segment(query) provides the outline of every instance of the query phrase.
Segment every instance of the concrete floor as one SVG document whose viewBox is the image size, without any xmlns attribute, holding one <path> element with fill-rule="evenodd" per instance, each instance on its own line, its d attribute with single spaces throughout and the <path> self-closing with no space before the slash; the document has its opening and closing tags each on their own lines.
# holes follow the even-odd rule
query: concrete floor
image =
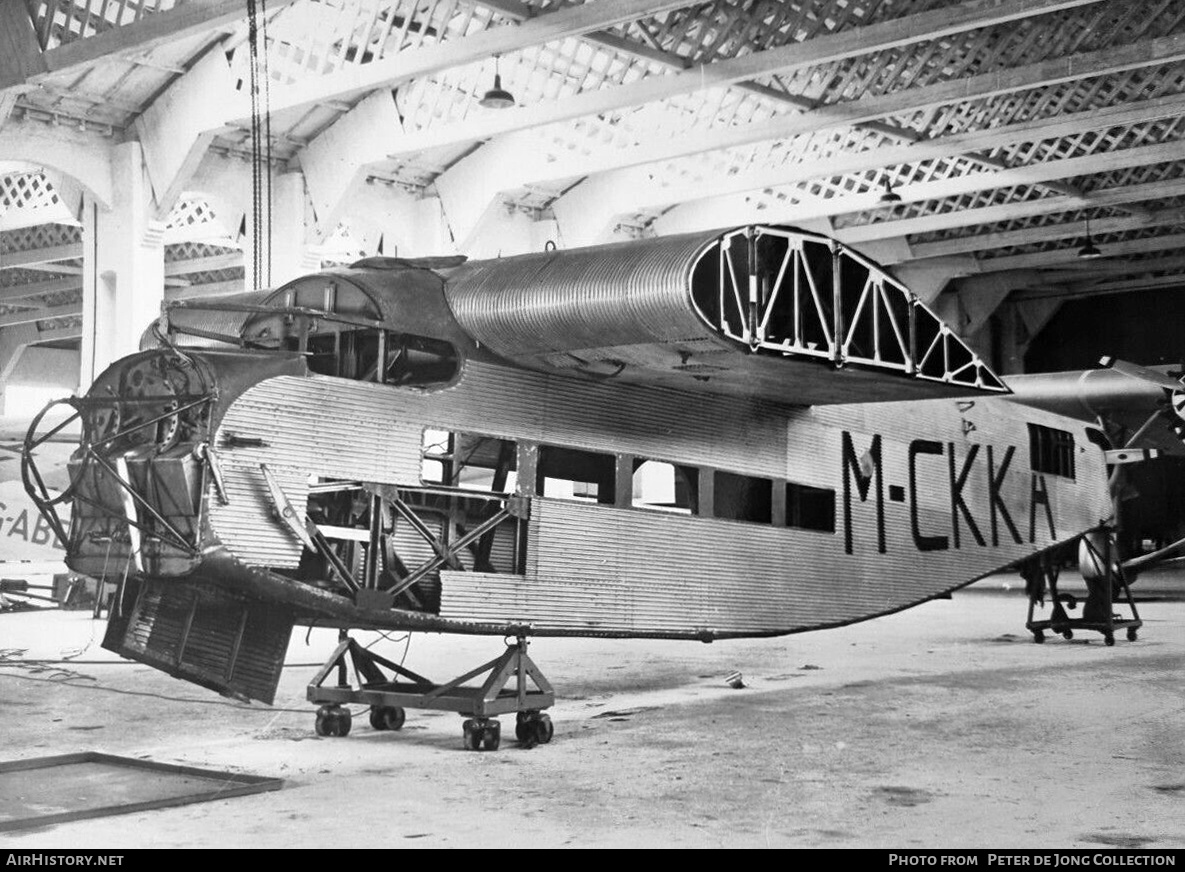
<svg viewBox="0 0 1185 872">
<path fill-rule="evenodd" d="M 946 600 L 852 627 L 776 639 L 716 643 L 572 640 L 537 640 L 530 651 L 557 689 L 554 742 L 527 750 L 513 742 L 513 718 L 505 718 L 503 747 L 493 754 L 462 751 L 459 716 L 411 711 L 401 733 L 374 732 L 357 707 L 353 732 L 346 738 L 317 738 L 303 688 L 336 639 L 330 631 L 296 632 L 275 707 L 242 706 L 99 649 L 103 625 L 78 612 L 0 615 L 0 702 L 6 715 L 0 738 L 0 761 L 90 750 L 286 779 L 278 792 L 6 833 L 0 841 L 11 848 L 258 847 L 979 847 L 1183 847 L 1185 837 L 1185 569 L 1143 576 L 1136 589 L 1146 623 L 1138 641 L 1107 648 L 1093 632 L 1034 646 L 1024 628 L 1025 600 L 1014 579 L 989 579 Z M 441 680 L 497 654 L 500 640 L 416 636 L 405 664 Z M 381 640 L 375 649 L 398 661 L 405 645 Z M 740 670 L 748 687 L 734 691 L 724 677 Z M 34 664 L 38 658 L 72 658 L 69 663 Z"/>
</svg>

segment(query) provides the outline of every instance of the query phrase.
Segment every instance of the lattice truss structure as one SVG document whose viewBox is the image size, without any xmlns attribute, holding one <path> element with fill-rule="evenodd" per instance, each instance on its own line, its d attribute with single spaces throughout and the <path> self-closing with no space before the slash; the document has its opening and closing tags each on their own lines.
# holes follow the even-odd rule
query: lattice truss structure
<svg viewBox="0 0 1185 872">
<path fill-rule="evenodd" d="M 54 339 L 75 337 L 81 329 L 84 276 L 83 231 L 77 222 L 33 225 L 0 233 L 0 324 L 7 326 L 34 324 L 43 337 Z M 202 197 L 192 197 L 179 201 L 169 215 L 162 232 L 166 293 L 173 296 L 231 293 L 242 290 L 245 274 L 242 251 L 234 239 L 226 237 L 211 205 Z M 50 185 L 30 184 L 28 196 L 52 206 L 58 204 Z"/>
<path fill-rule="evenodd" d="M 357 232 L 350 208 L 359 186 L 369 180 L 398 209 L 416 198 L 440 197 L 449 235 L 461 250 L 512 212 L 557 225 L 550 235 L 566 246 L 758 221 L 797 223 L 834 235 L 892 268 L 948 263 L 948 279 L 999 272 L 1018 294 L 1073 296 L 1185 282 L 1185 259 L 1177 255 L 1185 228 L 1185 0 L 712 0 L 698 3 L 667 0 L 270 0 L 262 8 L 260 50 L 272 114 L 267 156 L 274 171 L 304 171 L 328 259 L 348 261 L 380 237 Z M 206 81 L 212 55 L 232 89 L 187 145 L 224 158 L 251 156 L 251 131 L 242 109 L 252 65 L 247 21 L 209 2 L 205 27 L 173 22 L 191 0 L 25 0 L 35 39 L 52 69 L 0 88 L 0 125 L 51 123 L 107 140 L 140 137 L 159 100 Z M 185 255 L 211 268 L 167 276 L 179 293 L 238 281 L 234 238 L 202 238 L 203 207 L 183 198 L 160 204 L 169 213 L 166 240 L 218 246 Z M 29 200 L 53 196 L 37 176 L 0 175 L 0 193 L 25 184 Z M 4 271 L 3 288 L 71 277 L 39 270 Z M 480 105 L 496 74 L 517 105 L 501 112 Z M 332 160 L 350 161 L 355 184 L 322 181 Z M 1087 266 L 1075 256 L 1088 234 L 1106 257 Z M 5 297 L 5 306 L 49 305 L 53 296 Z M 345 129 L 349 145 L 327 157 L 323 145 Z M 127 37 L 103 49 L 113 30 Z M 181 177 L 169 189 L 188 190 Z"/>
</svg>

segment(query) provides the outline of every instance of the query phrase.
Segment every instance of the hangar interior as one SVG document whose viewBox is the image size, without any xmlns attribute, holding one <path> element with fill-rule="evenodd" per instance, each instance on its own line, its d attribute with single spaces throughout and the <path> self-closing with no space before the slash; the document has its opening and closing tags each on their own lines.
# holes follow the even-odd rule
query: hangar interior
<svg viewBox="0 0 1185 872">
<path fill-rule="evenodd" d="M 7 441 L 53 397 L 84 393 L 111 364 L 136 351 L 165 303 L 215 301 L 367 258 L 498 258 L 763 224 L 833 239 L 876 264 L 940 318 L 977 357 L 1003 376 L 1091 368 L 1103 354 L 1162 369 L 1151 394 L 1164 407 L 1164 373 L 1181 364 L 1185 302 L 1185 0 L 17 0 L 0 0 L 0 412 Z M 985 840 L 1113 845 L 1181 844 L 1180 578 L 1159 576 L 1150 589 L 1165 600 L 1138 645 L 1109 647 L 1064 646 L 1043 660 L 990 621 L 1023 621 L 1014 601 L 977 599 L 978 613 L 941 613 L 952 587 L 880 612 L 830 622 L 828 642 L 764 639 L 687 654 L 661 635 L 620 654 L 601 638 L 562 639 L 558 666 L 572 712 L 563 734 L 584 756 L 510 758 L 500 777 L 547 814 L 541 845 L 689 844 L 860 845 L 940 845 L 971 820 Z M 123 742 L 192 763 L 238 766 L 253 744 L 263 765 L 303 782 L 320 808 L 388 789 L 394 765 L 414 788 L 390 802 L 405 814 L 395 831 L 445 847 L 475 776 L 492 778 L 494 762 L 457 762 L 455 733 L 433 728 L 389 757 L 372 710 L 370 741 L 291 747 L 312 732 L 306 700 L 341 705 L 332 688 L 315 700 L 292 673 L 280 677 L 291 622 L 274 643 L 276 708 L 225 715 L 147 670 L 104 673 L 127 706 L 71 702 L 70 667 L 49 693 L 31 684 L 18 702 L 38 714 L 10 727 L 24 754 L 70 749 L 78 731 L 117 726 Z M 906 485 L 880 478 L 880 432 L 855 448 L 846 429 L 835 482 L 740 480 L 769 486 L 760 518 L 725 514 L 727 471 L 674 466 L 664 506 L 692 513 L 689 481 L 711 482 L 703 518 L 838 534 L 838 500 L 865 502 L 875 469 L 877 509 L 906 513 Z M 956 565 L 960 518 L 978 510 L 1010 548 L 1037 541 L 996 525 L 1010 453 L 957 454 L 954 441 L 917 440 L 907 451 L 913 543 Z M 85 826 L 65 833 L 82 844 L 199 845 L 223 831 L 230 846 L 311 844 L 315 828 L 269 826 L 268 820 L 309 817 L 300 796 L 260 799 L 260 814 L 160 818 L 163 830 Z M 1126 480 L 1158 501 L 1127 516 L 1129 535 L 1161 543 L 1182 536 L 1185 461 L 1175 458 Z M 627 450 L 566 460 L 599 463 L 598 475 L 568 476 L 569 493 L 632 509 L 621 470 L 644 455 Z M 490 493 L 504 491 L 507 471 L 546 481 L 549 457 L 505 440 L 487 466 Z M 535 810 L 474 814 L 479 837 L 498 845 Z M 917 457 L 953 495 L 919 523 Z M 1056 538 L 1048 494 L 1033 486 L 1019 520 Z M 356 817 L 365 844 L 388 844 L 387 809 L 368 804 Z M 442 642 L 439 622 L 427 647 L 445 660 L 478 659 L 475 635 Z M 366 530 L 335 522 L 377 553 L 385 495 L 372 493 Z M 50 638 L 0 643 L 0 666 L 21 670 Z M 321 625 L 316 657 L 346 671 L 336 626 Z M 1031 779 L 1054 781 L 1058 789 L 1031 822 Z M 282 486 L 266 514 L 299 562 L 302 548 L 280 526 Z M 969 469 L 987 482 L 982 506 L 961 502 Z M 727 405 L 699 435 L 745 429 Z M 686 703 L 686 733 L 646 713 Z M 791 803 L 802 816 L 800 828 L 755 813 Z M 66 726 L 41 728 L 50 701 L 73 708 Z M 315 481 L 329 506 L 353 471 Z M 1038 735 L 1043 745 L 1016 768 L 1018 735 Z M 911 809 L 927 802 L 943 808 L 920 828 Z M 744 688 L 812 691 L 733 699 Z M 61 834 L 32 831 L 17 846 L 38 847 Z M 1100 802 L 1070 788 L 1076 777 L 1103 791 Z M 458 425 L 440 436 L 458 454 L 465 435 Z M 1007 812 L 978 820 L 987 794 Z M 937 520 L 954 525 L 953 549 L 937 534 Z M 908 553 L 900 576 L 926 574 Z M 1030 424 L 1025 438 L 1067 436 Z M 270 448 L 249 433 L 233 449 Z M 492 523 L 520 520 L 509 501 Z M 89 624 L 78 651 L 99 649 Z M 375 333 L 374 369 L 389 349 Z M 442 354 L 445 383 L 460 358 Z M 1011 478 L 1037 479 L 1018 459 Z M 56 613 L 53 632 L 79 631 Z M 1111 760 L 1141 760 L 1121 773 Z M 1121 500 L 1100 486 L 1110 510 Z"/>
<path fill-rule="evenodd" d="M 1185 60 L 1185 5 L 1178 0 L 1008 0 L 955 3 L 938 0 L 629 0 L 491 0 L 271 0 L 245 5 L 239 0 L 2 0 L 0 13 L 0 376 L 11 415 L 13 392 L 40 402 L 47 391 L 84 389 L 106 364 L 133 349 L 163 300 L 210 297 L 275 285 L 302 273 L 372 255 L 495 257 L 756 222 L 790 224 L 836 237 L 889 268 L 1002 373 L 1091 365 L 1101 349 L 1099 302 L 1124 315 L 1123 351 L 1142 363 L 1171 363 L 1182 314 L 1170 295 L 1183 277 Z"/>
</svg>

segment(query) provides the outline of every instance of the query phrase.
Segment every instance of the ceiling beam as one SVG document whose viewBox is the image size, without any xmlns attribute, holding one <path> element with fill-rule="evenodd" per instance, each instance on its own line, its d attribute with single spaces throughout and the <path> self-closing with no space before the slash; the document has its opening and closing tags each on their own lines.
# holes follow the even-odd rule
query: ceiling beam
<svg viewBox="0 0 1185 872">
<path fill-rule="evenodd" d="M 1146 216 L 1130 216 L 1096 219 L 1090 222 L 1077 221 L 982 234 L 975 234 L 932 242 L 910 245 L 912 259 L 921 259 L 971 253 L 997 248 L 1011 247 L 1085 236 L 1089 228 L 1093 236 L 1185 223 L 1185 207 L 1155 211 Z"/>
<path fill-rule="evenodd" d="M 520 50 L 527 47 L 572 37 L 656 15 L 693 4 L 694 0 L 599 0 L 540 14 L 517 26 L 493 27 L 475 34 L 408 51 L 403 51 L 370 63 L 356 65 L 336 73 L 307 79 L 293 85 L 272 87 L 269 104 L 273 115 L 292 109 L 301 109 L 320 103 L 351 98 L 380 87 L 392 87 L 417 77 Z M 231 125 L 246 126 L 250 117 L 239 117 L 227 122 Z"/>
<path fill-rule="evenodd" d="M 232 252 L 200 257 L 187 260 L 169 261 L 164 264 L 164 275 L 168 277 L 234 268 L 239 267 L 244 267 L 244 254 L 241 250 Z"/>
<path fill-rule="evenodd" d="M 689 68 L 669 75 L 650 76 L 631 84 L 585 92 L 560 99 L 494 113 L 474 113 L 462 122 L 435 127 L 396 138 L 390 157 L 401 157 L 423 150 L 468 143 L 547 124 L 600 114 L 712 88 L 731 86 L 764 75 L 781 74 L 1056 11 L 1095 3 L 1100 0 L 993 0 L 989 2 L 972 2 L 881 22 Z M 616 152 L 609 152 L 607 159 L 615 163 L 586 169 L 584 157 L 561 161 L 564 169 L 548 176 L 555 179 L 582 175 L 629 163 L 617 163 Z M 798 100 L 803 109 L 814 105 L 813 101 Z M 670 143 L 670 136 L 660 136 L 655 141 Z M 685 138 L 695 140 L 709 130 Z"/>
<path fill-rule="evenodd" d="M 236 88 L 236 79 L 227 62 L 225 53 L 218 44 L 196 61 L 186 73 L 177 79 L 141 113 L 133 124 L 143 149 L 144 159 L 156 202 L 157 218 L 165 218 L 193 177 L 227 112 L 249 107 L 249 96 Z"/>
<path fill-rule="evenodd" d="M 1185 179 L 1175 179 L 1164 182 L 1153 182 L 1095 190 L 1080 196 L 1059 196 L 944 212 L 911 218 L 897 219 L 841 228 L 834 231 L 838 239 L 849 244 L 857 244 L 874 240 L 915 235 L 963 227 L 989 225 L 1014 220 L 1083 209 L 1116 206 L 1150 200 L 1185 196 Z"/>
<path fill-rule="evenodd" d="M 631 197 L 630 207 L 639 211 L 678 204 L 666 218 L 667 223 L 678 223 L 681 210 L 697 208 L 690 202 L 769 188 L 782 189 L 793 183 L 829 178 L 961 155 L 972 149 L 984 150 L 1081 134 L 1086 131 L 1136 124 L 1177 116 L 1185 111 L 1185 95 L 1172 95 L 1128 105 L 1109 106 L 1051 118 L 1042 118 L 986 130 L 944 136 L 914 144 L 891 146 L 783 167 L 766 168 L 707 179 L 696 178 L 673 185 L 634 170 L 632 183 L 627 186 Z M 943 215 L 918 220 L 915 226 L 900 222 L 879 222 L 840 231 L 845 241 L 858 242 L 949 227 L 948 215 Z M 1048 199 L 1066 208 L 1097 203 L 1098 193 Z M 1044 200 L 996 209 L 1017 208 L 1017 217 Z M 987 214 L 971 223 L 1002 220 L 1015 216 L 991 217 Z M 953 220 L 960 221 L 965 213 L 954 213 Z"/>
<path fill-rule="evenodd" d="M 1167 287 L 1185 287 L 1185 273 L 1175 275 L 1140 278 L 1096 284 L 1077 284 L 1065 286 L 1025 289 L 1015 293 L 1014 298 L 1018 301 L 1045 299 L 1076 299 L 1110 294 L 1163 289 Z"/>
<path fill-rule="evenodd" d="M 81 291 L 83 282 L 80 277 L 69 276 L 64 278 L 24 284 L 0 287 L 0 302 L 8 303 L 33 297 L 70 291 Z"/>
<path fill-rule="evenodd" d="M 1069 268 L 1058 271 L 1044 271 L 1038 274 L 1044 283 L 1083 283 L 1089 281 L 1106 281 L 1116 276 L 1133 276 L 1158 271 L 1185 269 L 1185 255 L 1175 254 L 1162 257 L 1146 258 L 1134 261 L 1104 259 L 1078 263 L 1079 269 Z"/>
<path fill-rule="evenodd" d="M 783 116 L 759 124 L 657 141 L 645 147 L 610 152 L 611 157 L 587 160 L 586 173 L 594 173 L 551 204 L 566 238 L 573 244 L 589 244 L 600 240 L 617 215 L 646 208 L 645 204 L 665 195 L 668 203 L 681 201 L 669 189 L 662 193 L 664 168 L 660 161 L 595 173 L 610 160 L 631 163 L 694 153 L 788 135 L 808 133 L 878 117 L 919 110 L 947 103 L 1075 80 L 1163 62 L 1185 60 L 1185 33 L 1133 45 L 1078 55 L 917 88 L 835 104 L 795 116 Z M 570 178 L 576 165 L 572 161 L 550 163 L 544 173 L 549 179 Z M 694 180 L 685 183 L 687 187 L 710 190 L 715 181 Z M 975 134 L 968 134 L 959 143 L 971 149 L 981 149 Z M 744 181 L 724 178 L 718 182 L 723 187 L 754 183 L 752 175 Z M 680 207 L 664 217 L 666 225 L 681 224 Z M 1003 178 L 1015 170 L 985 168 L 985 173 Z M 1064 178 L 1068 175 L 1022 179 L 1032 184 Z M 875 207 L 880 194 L 868 196 L 868 208 Z M 758 174 L 768 181 L 777 174 L 762 169 Z M 808 171 L 817 165 L 812 162 L 798 171 Z M 882 150 L 855 159 L 865 161 Z M 931 146 L 921 143 L 917 153 Z M 904 152 L 912 146 L 894 147 Z M 796 168 L 787 168 L 786 175 L 794 173 Z"/>
<path fill-rule="evenodd" d="M 36 340 L 39 343 L 81 338 L 83 324 L 81 322 L 76 325 L 61 327 L 40 331 Z"/>
<path fill-rule="evenodd" d="M 163 44 L 207 33 L 223 25 L 246 18 L 246 7 L 243 0 L 188 0 L 167 10 L 143 16 L 133 23 L 114 27 L 92 36 L 74 40 L 41 53 L 41 72 L 31 71 L 23 75 L 0 72 L 0 89 L 32 83 L 51 75 L 77 69 L 106 58 L 146 52 Z M 271 11 L 287 5 L 294 0 L 268 0 Z M 0 4 L 7 2 L 23 6 L 18 0 L 0 0 Z"/>
<path fill-rule="evenodd" d="M 83 244 L 79 242 L 19 251 L 8 252 L 3 255 L 2 268 L 16 268 L 31 265 L 51 263 L 57 261 L 74 259 L 84 257 Z"/>
<path fill-rule="evenodd" d="M 26 324 L 63 317 L 77 317 L 82 315 L 82 303 L 76 303 L 62 306 L 47 307 L 16 313 L 8 313 L 0 316 L 0 328 L 22 324 Z"/>
<path fill-rule="evenodd" d="M 6 160 L 20 161 L 37 166 L 53 169 L 83 186 L 95 199 L 104 204 L 110 204 L 113 200 L 111 153 L 112 140 L 92 131 L 81 130 L 71 125 L 57 125 L 27 118 L 19 120 L 13 118 L 0 129 L 0 154 Z"/>
<path fill-rule="evenodd" d="M 8 84 L 22 82 L 45 71 L 46 65 L 28 8 L 23 0 L 0 0 L 0 90 Z"/>
<path fill-rule="evenodd" d="M 181 288 L 167 288 L 165 295 L 167 300 L 172 301 L 180 299 L 203 298 L 210 298 L 245 292 L 245 281 L 241 279 L 192 285 Z"/>
<path fill-rule="evenodd" d="M 1042 182 L 1185 159 L 1185 140 L 1107 151 L 1075 158 L 1048 161 L 1006 170 L 985 170 L 933 181 L 902 185 L 895 188 L 904 203 L 946 199 L 980 191 Z M 669 211 L 654 222 L 654 228 L 659 236 L 751 221 L 796 221 L 887 208 L 879 202 L 880 191 L 870 191 L 827 199 L 811 198 L 798 203 L 772 204 L 758 211 L 759 203 L 744 203 L 739 196 L 709 198 L 682 205 Z"/>
<path fill-rule="evenodd" d="M 365 178 L 367 166 L 384 159 L 392 131 L 400 130 L 402 122 L 391 90 L 382 89 L 370 94 L 309 143 L 300 153 L 298 158 L 315 211 L 318 237 L 324 238 L 336 228 L 343 212 Z"/>
<path fill-rule="evenodd" d="M 655 137 L 650 141 L 630 148 L 607 151 L 596 156 L 550 163 L 535 181 L 542 182 L 603 173 L 708 152 L 854 125 L 865 121 L 1024 90 L 1038 88 L 1150 66 L 1185 61 L 1185 33 L 992 72 L 879 95 L 870 95 L 856 100 L 827 104 L 807 113 L 779 116 L 760 123 L 697 132 L 694 136 Z"/>
<path fill-rule="evenodd" d="M 981 259 L 977 260 L 977 272 L 984 273 L 1015 269 L 1036 269 L 1063 266 L 1075 263 L 1082 265 L 1084 272 L 1092 269 L 1101 261 L 1083 261 L 1077 257 L 1077 246 L 1070 245 L 1042 252 Z M 1110 242 L 1102 246 L 1105 257 L 1128 255 L 1185 248 L 1185 232 L 1119 242 Z"/>
</svg>

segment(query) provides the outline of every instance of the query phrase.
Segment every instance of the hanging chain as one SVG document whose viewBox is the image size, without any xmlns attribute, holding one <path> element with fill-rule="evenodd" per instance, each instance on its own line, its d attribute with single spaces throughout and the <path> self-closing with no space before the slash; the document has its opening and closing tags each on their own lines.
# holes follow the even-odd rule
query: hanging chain
<svg viewBox="0 0 1185 872">
<path fill-rule="evenodd" d="M 272 152 L 270 109 L 270 75 L 268 62 L 266 0 L 247 0 L 249 25 L 248 38 L 250 61 L 252 180 L 252 226 L 253 240 L 252 275 L 253 287 L 257 289 L 271 286 L 272 218 L 271 214 L 272 196 L 271 166 Z"/>
</svg>

